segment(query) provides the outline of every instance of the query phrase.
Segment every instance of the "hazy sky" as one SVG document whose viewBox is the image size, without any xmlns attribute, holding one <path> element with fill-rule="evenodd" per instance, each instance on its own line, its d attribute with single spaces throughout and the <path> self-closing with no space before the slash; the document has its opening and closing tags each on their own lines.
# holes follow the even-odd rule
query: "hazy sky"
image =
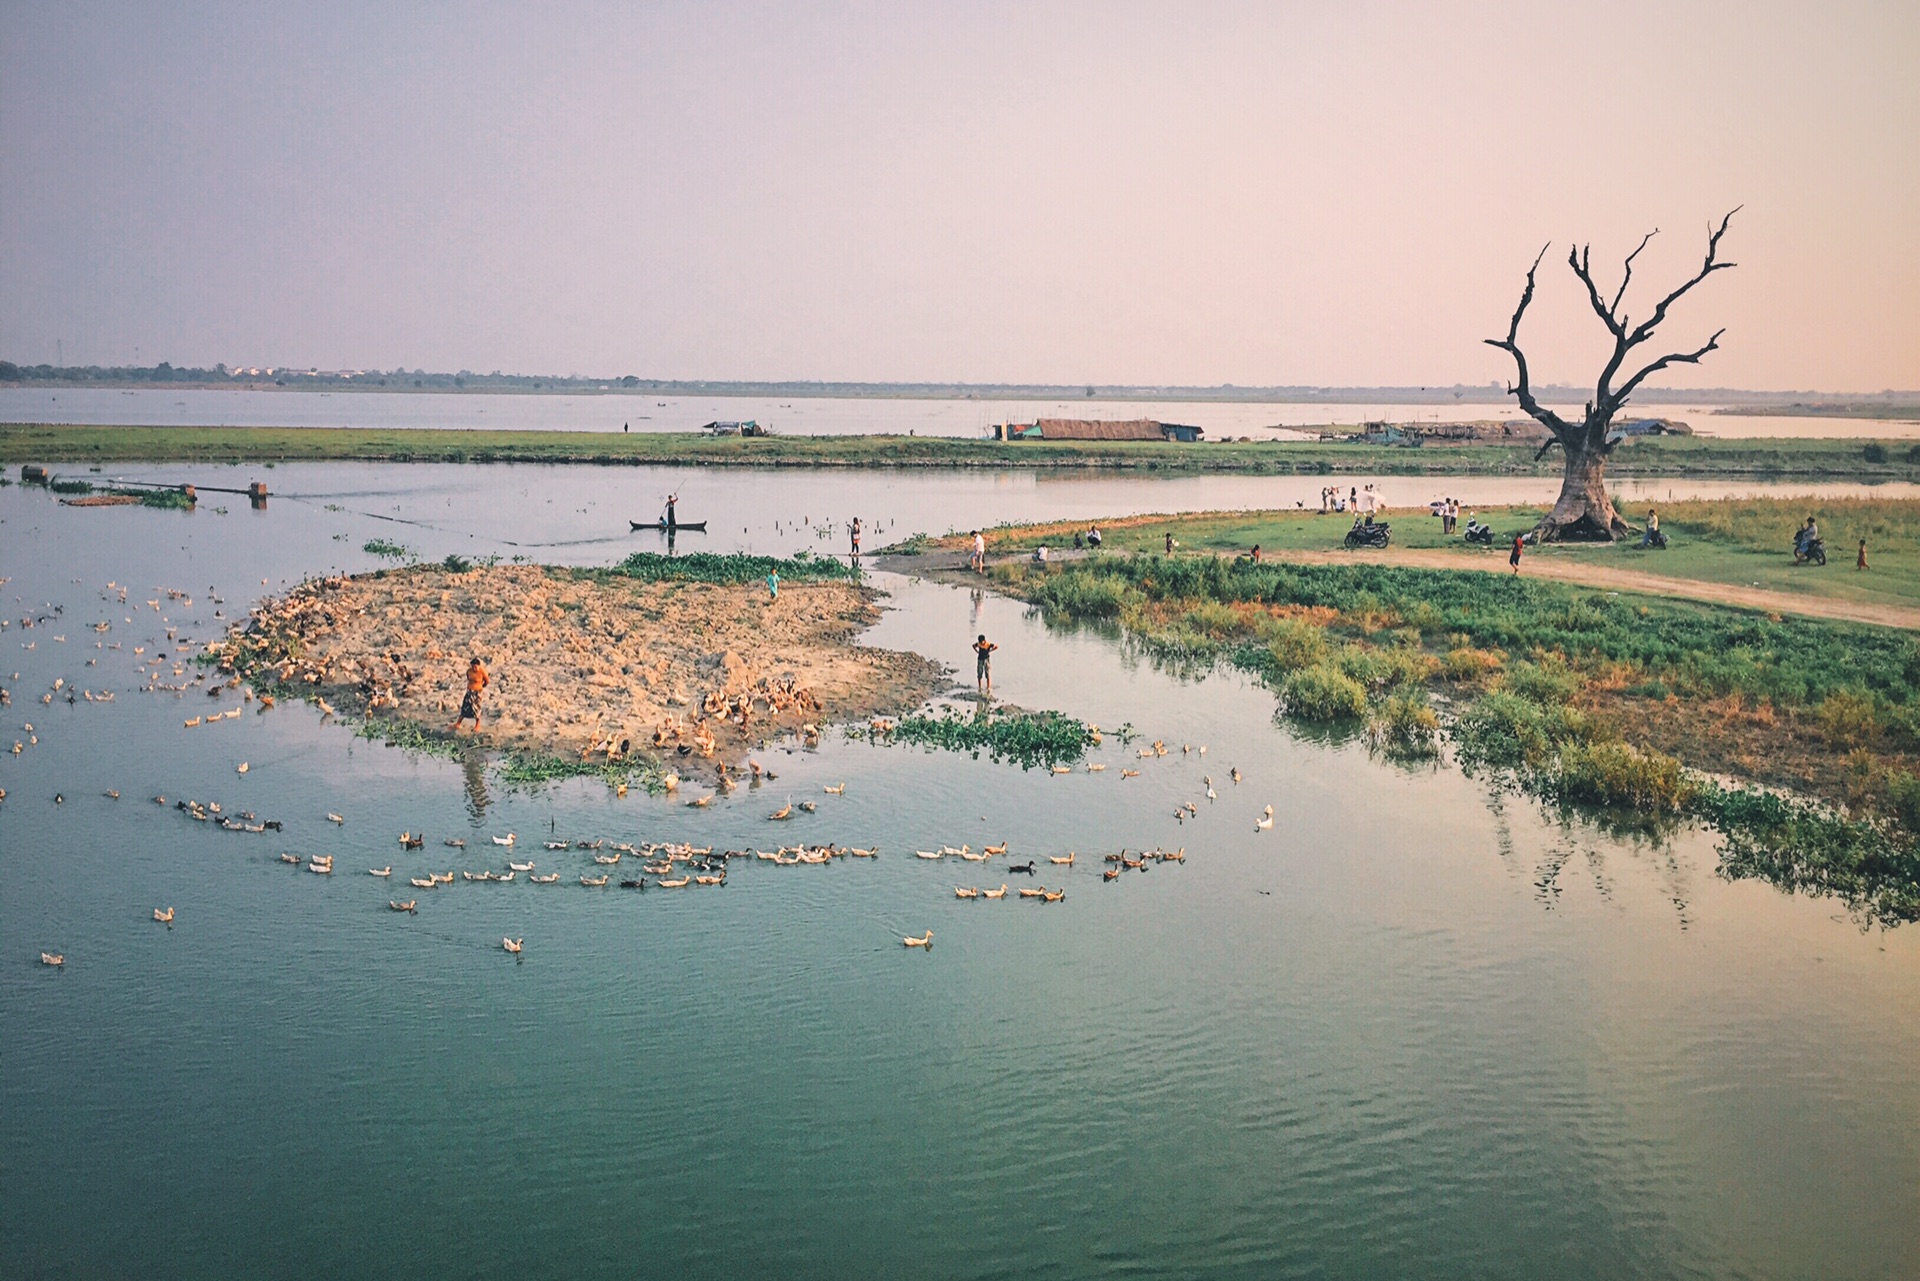
<svg viewBox="0 0 1920 1281">
<path fill-rule="evenodd" d="M 1503 379 L 1507 359 L 1478 340 L 1503 331 L 1528 261 L 1553 240 L 1527 342 L 1539 378 L 1589 381 L 1601 332 L 1563 261 L 1568 238 L 1589 239 L 1610 272 L 1645 229 L 1663 229 L 1636 271 L 1650 285 L 1695 268 L 1710 219 L 1744 202 L 1725 245 L 1739 270 L 1718 275 L 1672 317 L 1671 344 L 1692 347 L 1724 323 L 1723 350 L 1668 384 L 1870 391 L 1920 382 L 1920 2 L 1603 4 L 909 5 L 62 4 L 0 3 L 0 357 L 29 361 L 301 364 L 684 377 L 1397 384 Z"/>
</svg>

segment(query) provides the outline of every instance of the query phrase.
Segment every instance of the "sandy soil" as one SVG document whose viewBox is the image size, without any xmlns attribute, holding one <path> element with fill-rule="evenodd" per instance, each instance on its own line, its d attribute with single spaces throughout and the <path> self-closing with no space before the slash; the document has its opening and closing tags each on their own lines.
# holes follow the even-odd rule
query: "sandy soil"
<svg viewBox="0 0 1920 1281">
<path fill-rule="evenodd" d="M 878 617 L 877 592 L 844 582 L 783 584 L 776 602 L 763 587 L 587 578 L 541 567 L 490 567 L 460 573 L 424 566 L 375 574 L 314 580 L 256 609 L 250 622 L 230 634 L 223 657 L 240 675 L 317 694 L 340 712 L 396 717 L 444 732 L 460 707 L 469 656 L 479 655 L 493 677 L 483 702 L 482 738 L 499 744 L 563 755 L 601 755 L 627 741 L 633 752 L 735 759 L 748 748 L 806 727 L 900 713 L 918 706 L 943 678 L 940 667 L 916 655 L 857 646 L 853 636 Z"/>
</svg>

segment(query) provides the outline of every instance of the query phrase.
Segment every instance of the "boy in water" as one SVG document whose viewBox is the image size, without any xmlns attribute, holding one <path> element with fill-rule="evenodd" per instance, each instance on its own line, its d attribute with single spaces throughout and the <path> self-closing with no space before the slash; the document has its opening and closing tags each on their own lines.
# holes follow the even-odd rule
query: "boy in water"
<svg viewBox="0 0 1920 1281">
<path fill-rule="evenodd" d="M 464 720 L 472 719 L 476 733 L 480 726 L 480 706 L 485 688 L 490 682 L 490 677 L 479 656 L 473 656 L 467 672 L 467 688 L 456 720 L 450 728 L 450 732 L 458 733 Z"/>
<path fill-rule="evenodd" d="M 990 656 L 999 646 L 988 641 L 984 634 L 979 634 L 973 648 L 976 654 L 976 665 L 977 687 L 981 693 L 991 695 L 992 691 L 990 664 Z"/>
</svg>

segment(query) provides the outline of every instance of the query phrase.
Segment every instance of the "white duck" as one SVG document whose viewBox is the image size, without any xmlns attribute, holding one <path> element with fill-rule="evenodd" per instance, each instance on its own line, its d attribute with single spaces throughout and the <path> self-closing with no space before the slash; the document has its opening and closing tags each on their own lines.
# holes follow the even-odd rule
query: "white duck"
<svg viewBox="0 0 1920 1281">
<path fill-rule="evenodd" d="M 503 938 L 503 947 L 506 952 L 517 955 L 522 952 L 523 938 Z"/>
<path fill-rule="evenodd" d="M 933 936 L 933 931 L 928 929 L 923 936 L 917 938 L 909 936 L 903 938 L 904 945 L 908 947 L 929 947 Z"/>
</svg>

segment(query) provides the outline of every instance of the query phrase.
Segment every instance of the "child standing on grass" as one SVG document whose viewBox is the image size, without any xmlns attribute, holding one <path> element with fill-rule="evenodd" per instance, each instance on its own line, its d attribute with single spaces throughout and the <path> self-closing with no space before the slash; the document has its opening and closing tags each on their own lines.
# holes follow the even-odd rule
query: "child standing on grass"
<svg viewBox="0 0 1920 1281">
<path fill-rule="evenodd" d="M 990 656 L 999 646 L 988 641 L 984 634 L 979 634 L 973 648 L 976 654 L 976 667 L 977 687 L 980 692 L 991 696 L 992 690 L 990 663 Z"/>
</svg>

